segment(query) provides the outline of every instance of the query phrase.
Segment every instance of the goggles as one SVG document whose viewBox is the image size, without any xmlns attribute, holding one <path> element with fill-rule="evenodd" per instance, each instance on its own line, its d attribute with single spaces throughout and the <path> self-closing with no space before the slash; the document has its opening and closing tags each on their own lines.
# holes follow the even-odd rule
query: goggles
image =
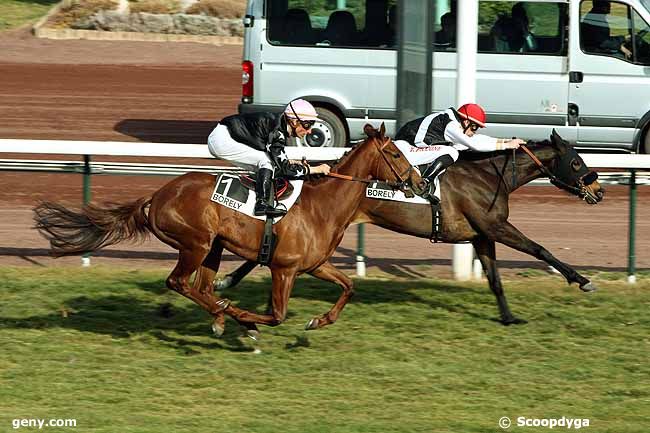
<svg viewBox="0 0 650 433">
<path fill-rule="evenodd" d="M 289 105 L 296 119 L 302 127 L 306 130 L 308 130 L 312 128 L 316 122 L 315 120 L 304 120 L 300 119 L 300 118 L 294 109 L 292 104 L 290 103 Z"/>
</svg>

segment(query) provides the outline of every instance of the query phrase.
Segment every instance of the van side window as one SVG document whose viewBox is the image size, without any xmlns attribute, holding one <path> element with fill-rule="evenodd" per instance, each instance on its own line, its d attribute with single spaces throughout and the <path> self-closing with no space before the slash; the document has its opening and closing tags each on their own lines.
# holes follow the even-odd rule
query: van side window
<svg viewBox="0 0 650 433">
<path fill-rule="evenodd" d="M 594 1 L 583 1 L 580 6 L 581 17 L 580 32 L 580 39 L 581 49 L 588 54 L 610 56 L 633 63 L 646 65 L 650 64 L 650 28 L 643 18 L 626 4 L 612 1 L 592 0 Z"/>
<path fill-rule="evenodd" d="M 633 59 L 634 63 L 645 65 L 650 65 L 650 27 L 646 21 L 635 11 L 633 11 L 633 31 L 631 39 L 628 45 L 633 52 Z"/>
<path fill-rule="evenodd" d="M 566 55 L 565 37 L 567 17 L 567 3 L 539 2 L 519 2 L 489 1 L 479 3 L 479 22 L 478 51 L 482 53 L 516 54 L 553 55 Z"/>
<path fill-rule="evenodd" d="M 632 61 L 632 53 L 625 43 L 630 41 L 632 32 L 629 6 L 618 2 L 603 0 L 581 1 L 580 8 L 580 42 L 581 48 L 585 53 L 611 56 Z"/>
<path fill-rule="evenodd" d="M 346 7 L 337 10 L 337 1 L 279 0 L 267 0 L 267 35 L 269 42 L 275 45 L 341 47 L 350 48 L 396 48 L 395 0 L 349 0 L 343 3 Z"/>
</svg>

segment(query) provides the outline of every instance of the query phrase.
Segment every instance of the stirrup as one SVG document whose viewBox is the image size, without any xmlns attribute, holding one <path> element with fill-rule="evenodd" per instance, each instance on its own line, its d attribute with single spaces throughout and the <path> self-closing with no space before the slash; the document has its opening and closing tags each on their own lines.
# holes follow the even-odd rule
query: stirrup
<svg viewBox="0 0 650 433">
<path fill-rule="evenodd" d="M 286 208 L 284 209 L 276 207 L 268 206 L 265 211 L 265 215 L 271 217 L 278 217 L 286 215 L 287 211 Z"/>
<path fill-rule="evenodd" d="M 262 201 L 258 201 L 255 205 L 253 213 L 256 216 L 263 216 L 267 215 L 268 204 L 266 202 Z"/>
<path fill-rule="evenodd" d="M 436 204 L 440 202 L 440 200 L 435 196 L 436 188 L 435 184 L 433 180 L 426 179 L 427 184 L 424 191 L 421 196 L 421 197 L 430 201 L 431 203 Z"/>
</svg>

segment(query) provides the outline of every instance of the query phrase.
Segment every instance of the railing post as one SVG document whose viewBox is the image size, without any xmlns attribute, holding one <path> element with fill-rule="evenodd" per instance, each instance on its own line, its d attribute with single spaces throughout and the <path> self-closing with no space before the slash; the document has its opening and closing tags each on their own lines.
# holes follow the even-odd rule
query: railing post
<svg viewBox="0 0 650 433">
<path fill-rule="evenodd" d="M 630 283 L 636 283 L 635 266 L 635 245 L 636 201 L 637 195 L 636 174 L 636 170 L 632 169 L 630 172 L 629 199 L 629 211 L 628 244 L 628 274 L 627 281 Z"/>
<path fill-rule="evenodd" d="M 91 198 L 91 174 L 90 159 L 90 155 L 84 155 L 83 183 L 83 206 L 85 206 L 90 202 Z M 81 260 L 82 266 L 86 267 L 90 265 L 90 253 L 87 253 L 82 256 Z"/>
<path fill-rule="evenodd" d="M 356 266 L 357 276 L 362 278 L 366 277 L 366 266 L 364 253 L 365 243 L 365 228 L 364 224 L 359 224 L 358 227 L 357 247 Z"/>
<path fill-rule="evenodd" d="M 476 101 L 476 66 L 477 62 L 478 2 L 474 0 L 458 0 L 457 5 L 457 29 L 464 29 L 457 35 L 457 70 L 456 93 L 456 106 Z M 474 250 L 471 244 L 454 244 L 452 264 L 453 275 L 456 280 L 470 280 L 473 276 L 480 275 L 481 264 L 474 259 Z"/>
</svg>

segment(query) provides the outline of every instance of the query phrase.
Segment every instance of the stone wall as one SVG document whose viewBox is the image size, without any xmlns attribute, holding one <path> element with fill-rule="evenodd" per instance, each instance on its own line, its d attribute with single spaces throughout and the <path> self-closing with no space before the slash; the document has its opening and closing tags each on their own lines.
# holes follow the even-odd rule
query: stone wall
<svg viewBox="0 0 650 433">
<path fill-rule="evenodd" d="M 114 11 L 101 11 L 88 18 L 74 23 L 70 26 L 74 29 L 126 32 L 199 35 L 222 36 L 231 36 L 242 37 L 244 28 L 241 19 L 222 19 L 203 15 L 175 14 L 171 15 L 144 13 L 133 13 L 127 14 Z"/>
</svg>

